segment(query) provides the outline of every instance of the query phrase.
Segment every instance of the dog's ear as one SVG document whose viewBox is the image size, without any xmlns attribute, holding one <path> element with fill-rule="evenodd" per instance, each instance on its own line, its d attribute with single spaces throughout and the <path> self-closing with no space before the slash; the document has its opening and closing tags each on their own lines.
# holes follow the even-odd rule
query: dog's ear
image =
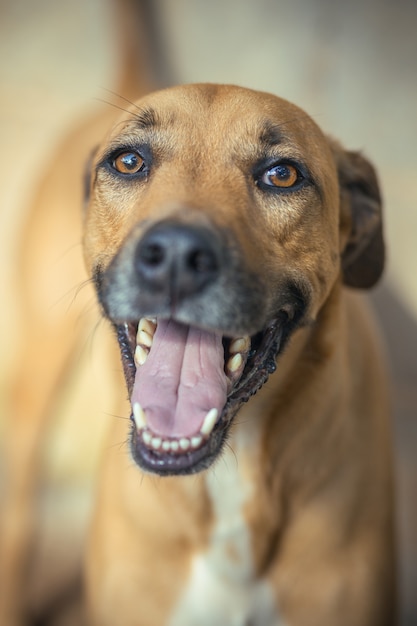
<svg viewBox="0 0 417 626">
<path fill-rule="evenodd" d="M 382 224 L 382 202 L 377 177 L 373 167 L 359 152 L 350 152 L 341 148 L 336 142 L 332 142 L 332 147 L 335 157 L 339 177 L 341 210 L 340 218 L 341 222 L 341 238 L 342 244 L 341 257 L 344 283 L 348 286 L 359 288 L 370 288 L 377 282 L 381 275 L 384 267 L 385 253 Z"/>
<path fill-rule="evenodd" d="M 83 184 L 83 205 L 85 210 L 90 199 L 91 187 L 92 168 L 93 162 L 98 148 L 94 148 L 91 152 L 86 162 L 84 167 Z"/>
</svg>

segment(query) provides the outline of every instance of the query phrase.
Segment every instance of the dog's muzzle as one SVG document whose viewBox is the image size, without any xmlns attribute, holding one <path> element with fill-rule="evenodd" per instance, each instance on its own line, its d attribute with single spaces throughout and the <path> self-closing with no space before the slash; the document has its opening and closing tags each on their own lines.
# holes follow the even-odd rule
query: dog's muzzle
<svg viewBox="0 0 417 626">
<path fill-rule="evenodd" d="M 287 282 L 277 297 L 272 316 L 265 313 L 265 291 L 260 274 L 251 273 L 245 266 L 237 245 L 227 242 L 224 235 L 205 225 L 169 220 L 153 224 L 138 237 L 132 237 L 124 246 L 105 272 L 97 276 L 97 287 L 103 308 L 116 327 L 132 409 L 132 425 L 131 448 L 134 459 L 143 469 L 161 474 L 184 474 L 196 472 L 208 467 L 220 452 L 233 418 L 241 404 L 249 399 L 263 384 L 276 367 L 276 356 L 302 315 L 304 301 L 297 288 Z"/>
</svg>

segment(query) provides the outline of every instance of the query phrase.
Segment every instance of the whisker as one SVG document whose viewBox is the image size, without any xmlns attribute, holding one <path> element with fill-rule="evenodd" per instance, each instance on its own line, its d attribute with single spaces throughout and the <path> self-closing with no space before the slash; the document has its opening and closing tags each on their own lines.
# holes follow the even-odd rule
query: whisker
<svg viewBox="0 0 417 626">
<path fill-rule="evenodd" d="M 233 421 L 233 426 L 245 425 L 246 424 L 249 422 L 249 419 L 240 419 L 238 418 L 240 417 L 236 416 Z"/>
<path fill-rule="evenodd" d="M 121 415 L 116 414 L 108 412 L 104 412 L 103 414 L 108 417 L 119 419 L 127 421 L 130 421 L 130 417 L 128 417 Z"/>
<path fill-rule="evenodd" d="M 93 282 L 94 282 L 92 278 L 86 278 L 86 279 L 80 282 L 79 284 L 72 288 L 75 292 L 74 296 L 74 300 L 84 288 L 88 285 L 93 284 Z"/>
<path fill-rule="evenodd" d="M 122 100 L 135 108 L 139 111 L 141 111 L 140 107 L 134 102 L 120 94 L 107 88 L 103 87 L 102 88 L 103 90 L 121 100 Z"/>
<path fill-rule="evenodd" d="M 81 248 L 82 246 L 82 242 L 80 241 L 76 241 L 63 251 L 57 259 L 57 261 L 61 261 L 64 258 L 71 252 L 76 248 Z"/>
<path fill-rule="evenodd" d="M 301 119 L 304 119 L 305 117 L 306 116 L 301 113 L 299 113 L 301 114 L 294 117 L 279 122 L 279 126 L 284 126 L 297 122 Z M 324 114 L 323 113 L 317 114 L 314 115 L 309 113 L 308 115 L 310 118 L 315 119 L 322 118 Z"/>
<path fill-rule="evenodd" d="M 99 318 L 94 324 L 92 328 L 89 332 L 85 340 L 84 347 L 83 345 L 82 352 L 83 352 L 88 350 L 89 358 L 92 358 L 93 349 L 95 340 L 99 329 L 103 321 L 103 318 Z"/>
<path fill-rule="evenodd" d="M 118 110 L 128 114 L 132 116 L 132 118 L 137 120 L 140 121 L 140 115 L 136 114 L 128 109 L 111 102 L 101 98 L 95 97 L 94 100 L 102 103 L 112 107 Z"/>
<path fill-rule="evenodd" d="M 69 289 L 60 297 L 53 303 L 49 306 L 48 310 L 51 310 L 57 307 L 72 295 L 67 307 L 67 314 L 70 309 L 74 304 L 77 297 L 84 288 L 93 282 L 92 278 L 88 278 L 78 283 Z"/>
<path fill-rule="evenodd" d="M 122 452 L 127 446 L 128 448 L 129 443 L 128 439 L 125 439 L 125 440 L 111 444 L 106 448 L 109 450 L 118 449 L 119 452 Z"/>
<path fill-rule="evenodd" d="M 225 443 L 225 445 L 230 451 L 232 453 L 235 460 L 236 466 L 237 469 L 239 465 L 239 463 L 238 458 L 236 453 L 233 448 L 229 443 L 227 440 Z M 227 465 L 226 459 L 225 458 L 226 467 Z"/>
</svg>

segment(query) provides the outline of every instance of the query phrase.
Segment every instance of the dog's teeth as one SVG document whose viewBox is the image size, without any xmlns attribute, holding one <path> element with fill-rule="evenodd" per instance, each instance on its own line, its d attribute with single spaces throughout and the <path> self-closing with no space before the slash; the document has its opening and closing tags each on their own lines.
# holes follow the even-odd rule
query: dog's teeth
<svg viewBox="0 0 417 626">
<path fill-rule="evenodd" d="M 198 449 L 203 441 L 203 434 L 196 435 L 190 438 L 184 437 L 177 439 L 167 439 L 165 440 L 161 437 L 151 433 L 149 430 L 145 428 L 141 433 L 141 437 L 144 444 L 148 447 L 157 451 L 161 450 L 172 453 L 185 452 L 191 449 Z M 138 413 L 138 409 L 136 409 L 136 413 Z"/>
<path fill-rule="evenodd" d="M 140 331 L 144 331 L 150 335 L 153 336 L 155 332 L 156 326 L 156 319 L 152 318 L 142 318 L 139 320 L 138 329 Z"/>
<path fill-rule="evenodd" d="M 146 361 L 149 353 L 147 349 L 143 348 L 141 345 L 137 345 L 135 351 L 135 359 L 136 365 L 140 365 L 139 366 L 143 365 Z"/>
<path fill-rule="evenodd" d="M 146 416 L 145 413 L 142 408 L 138 402 L 136 402 L 133 406 L 133 415 L 136 427 L 139 430 L 146 428 L 147 424 Z"/>
<path fill-rule="evenodd" d="M 162 439 L 159 437 L 152 437 L 151 440 L 150 444 L 153 449 L 158 450 L 161 448 L 162 443 Z"/>
<path fill-rule="evenodd" d="M 191 447 L 193 448 L 197 448 L 201 445 L 203 438 L 201 435 L 198 435 L 191 438 Z"/>
<path fill-rule="evenodd" d="M 150 445 L 152 440 L 152 436 L 150 432 L 146 430 L 142 432 L 142 439 L 144 443 L 148 446 Z"/>
<path fill-rule="evenodd" d="M 250 340 L 249 336 L 245 336 L 245 337 L 236 338 L 231 342 L 229 347 L 229 351 L 231 355 L 234 355 L 238 353 L 244 353 L 248 351 L 250 347 Z"/>
<path fill-rule="evenodd" d="M 189 449 L 191 445 L 191 443 L 189 439 L 187 438 L 181 438 L 179 441 L 179 447 L 183 450 L 185 451 Z"/>
<path fill-rule="evenodd" d="M 138 332 L 137 337 L 137 344 L 148 348 L 152 348 L 151 347 L 153 343 L 153 337 L 143 330 L 142 330 Z"/>
<path fill-rule="evenodd" d="M 233 374 L 237 372 L 241 367 L 243 363 L 243 359 L 242 354 L 238 353 L 231 357 L 228 361 L 226 367 L 227 371 Z"/>
<path fill-rule="evenodd" d="M 206 437 L 210 435 L 214 427 L 218 417 L 218 410 L 214 408 L 207 413 L 202 426 L 200 429 L 201 434 Z"/>
<path fill-rule="evenodd" d="M 155 332 L 156 328 L 156 324 L 153 320 L 146 318 L 141 318 L 139 321 L 137 334 L 136 339 L 136 343 L 142 347 L 150 349 L 153 343 L 153 339 Z"/>
</svg>

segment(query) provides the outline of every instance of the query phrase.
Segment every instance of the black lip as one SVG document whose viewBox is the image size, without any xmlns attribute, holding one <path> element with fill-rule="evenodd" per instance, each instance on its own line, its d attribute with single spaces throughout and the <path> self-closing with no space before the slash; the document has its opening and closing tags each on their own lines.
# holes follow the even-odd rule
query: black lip
<svg viewBox="0 0 417 626">
<path fill-rule="evenodd" d="M 150 450 L 138 437 L 133 418 L 130 439 L 130 447 L 132 456 L 137 465 L 146 471 L 162 475 L 184 475 L 196 473 L 208 468 L 220 453 L 227 436 L 231 424 L 241 405 L 249 400 L 263 385 L 276 368 L 276 359 L 290 333 L 290 327 L 292 323 L 284 313 L 279 318 L 269 325 L 267 329 L 253 338 L 254 347 L 239 382 L 229 395 L 223 411 L 208 440 L 198 449 L 179 454 Z M 124 371 L 129 394 L 131 394 L 133 386 L 136 369 L 133 358 L 134 340 L 136 333 L 136 324 L 130 323 L 116 327 Z"/>
<path fill-rule="evenodd" d="M 210 437 L 203 446 L 196 450 L 176 455 L 162 452 L 154 451 L 145 446 L 138 436 L 133 422 L 130 441 L 130 448 L 134 460 L 143 470 L 165 476 L 170 475 L 185 475 L 194 474 L 208 468 L 219 454 L 221 450 L 227 435 L 227 428 L 222 417 L 215 427 Z"/>
</svg>

